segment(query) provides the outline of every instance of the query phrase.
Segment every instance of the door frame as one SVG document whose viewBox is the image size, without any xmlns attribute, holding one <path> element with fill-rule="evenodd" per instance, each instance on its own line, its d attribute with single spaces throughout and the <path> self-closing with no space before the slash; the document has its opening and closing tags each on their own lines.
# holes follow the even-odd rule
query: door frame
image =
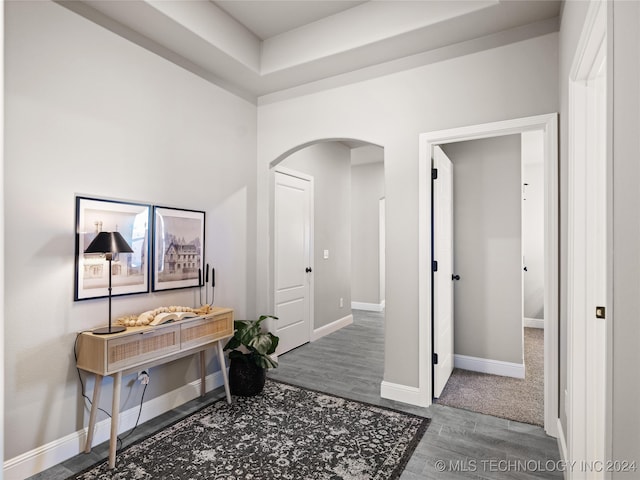
<svg viewBox="0 0 640 480">
<path fill-rule="evenodd" d="M 559 335 L 559 230 L 558 153 L 558 113 L 547 114 L 437 131 L 421 134 L 419 138 L 418 174 L 419 188 L 418 280 L 419 292 L 418 310 L 419 324 L 419 363 L 418 394 L 421 407 L 432 404 L 431 343 L 432 332 L 431 323 L 431 225 L 430 219 L 431 205 L 431 162 L 433 146 L 442 144 L 514 134 L 532 130 L 542 130 L 544 135 L 544 172 L 545 190 L 544 194 L 545 224 L 544 240 L 545 250 L 545 272 L 544 387 L 544 429 L 548 435 L 556 437 L 558 429 L 559 407 L 558 387 L 559 371 L 558 339 Z"/>
<path fill-rule="evenodd" d="M 315 269 L 314 258 L 314 214 L 315 210 L 314 201 L 314 177 L 287 167 L 279 166 L 271 167 L 270 178 L 270 210 L 269 231 L 273 233 L 271 235 L 270 248 L 271 252 L 270 259 L 270 284 L 272 285 L 270 299 L 270 311 L 274 311 L 276 303 L 275 270 L 275 266 L 277 261 L 274 235 L 275 227 L 275 193 L 276 173 L 280 173 L 286 175 L 310 182 L 309 217 L 310 221 L 309 242 L 309 265 L 313 272 Z M 314 337 L 314 289 L 313 274 L 307 276 L 309 283 L 309 338 L 311 342 Z M 269 317 L 265 326 L 270 331 L 277 333 L 276 323 Z"/>
<path fill-rule="evenodd" d="M 378 263 L 379 267 L 378 296 L 378 302 L 381 307 L 382 311 L 384 311 L 386 303 L 386 281 L 385 283 L 386 275 L 386 197 L 384 196 L 379 199 L 378 232 L 379 236 Z"/>
<path fill-rule="evenodd" d="M 607 41 L 608 20 L 607 16 L 608 2 L 592 1 L 589 6 L 568 79 L 569 99 L 568 191 L 567 346 L 567 389 L 566 394 L 567 426 L 564 455 L 567 461 L 604 461 L 611 457 L 611 425 L 607 410 L 611 403 L 611 389 L 606 387 L 611 378 L 612 286 L 611 281 L 612 249 L 608 247 L 605 262 L 606 298 L 602 299 L 606 310 L 606 319 L 597 319 L 590 306 L 594 299 L 587 268 L 587 263 L 597 261 L 597 252 L 589 248 L 585 235 L 589 235 L 590 213 L 584 200 L 589 192 L 600 191 L 594 180 L 596 164 L 592 152 L 599 147 L 605 152 L 605 187 L 604 198 L 596 198 L 594 207 L 603 207 L 606 218 L 606 243 L 612 245 L 612 186 L 611 113 L 612 84 L 609 45 Z M 606 82 L 607 110 L 603 126 L 601 113 L 594 111 L 594 101 L 598 89 L 586 84 L 594 78 L 593 67 L 605 61 L 605 76 Z M 600 127 L 605 129 L 604 145 L 596 143 Z M 605 470 L 594 473 L 594 478 L 610 478 L 610 473 Z M 574 471 L 568 470 L 567 479 L 575 478 Z"/>
</svg>

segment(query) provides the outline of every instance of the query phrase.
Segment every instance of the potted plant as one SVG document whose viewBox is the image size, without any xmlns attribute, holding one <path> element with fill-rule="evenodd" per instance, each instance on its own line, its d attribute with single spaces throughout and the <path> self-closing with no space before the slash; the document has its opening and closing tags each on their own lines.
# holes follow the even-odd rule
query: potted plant
<svg viewBox="0 0 640 480">
<path fill-rule="evenodd" d="M 279 341 L 278 337 L 269 332 L 263 332 L 261 324 L 267 318 L 278 319 L 270 315 L 261 315 L 258 320 L 234 320 L 235 335 L 225 345 L 224 350 L 231 350 L 229 354 L 230 363 L 229 372 L 229 383 L 232 394 L 243 396 L 254 396 L 261 392 L 265 384 L 267 368 L 277 368 L 277 361 L 270 356 L 274 353 Z"/>
</svg>

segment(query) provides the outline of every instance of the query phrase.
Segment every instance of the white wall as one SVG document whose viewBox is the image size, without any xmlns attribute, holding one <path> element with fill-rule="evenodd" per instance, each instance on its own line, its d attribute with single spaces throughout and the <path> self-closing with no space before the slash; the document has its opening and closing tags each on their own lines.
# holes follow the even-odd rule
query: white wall
<svg viewBox="0 0 640 480">
<path fill-rule="evenodd" d="M 527 270 L 523 275 L 523 309 L 525 318 L 542 320 L 544 316 L 544 177 L 544 140 L 542 131 L 522 132 L 522 180 L 523 186 L 522 217 L 522 252 Z"/>
<path fill-rule="evenodd" d="M 351 202 L 350 189 L 351 183 L 350 148 L 338 142 L 329 142 L 311 146 L 294 153 L 282 162 L 282 166 L 296 170 L 314 177 L 314 270 L 313 274 L 314 296 L 314 330 L 351 315 Z M 328 250 L 330 258 L 324 259 L 324 250 Z M 340 307 L 340 297 L 343 301 Z"/>
<path fill-rule="evenodd" d="M 638 139 L 640 122 L 640 2 L 610 2 L 609 33 L 613 48 L 613 55 L 610 48 L 607 64 L 613 66 L 613 81 L 607 80 L 607 85 L 613 88 L 612 105 L 613 116 L 609 124 L 612 130 L 613 183 L 610 187 L 613 206 L 609 249 L 612 253 L 613 289 L 612 308 L 607 312 L 608 333 L 611 337 L 609 366 L 613 366 L 610 379 L 611 397 L 608 421 L 612 429 L 610 444 L 612 459 L 640 463 L 640 384 L 637 380 L 640 363 L 640 294 L 640 217 L 638 213 L 640 206 L 640 161 L 640 143 Z M 612 474 L 613 479 L 635 479 L 639 473 L 630 471 L 617 471 Z"/>
<path fill-rule="evenodd" d="M 383 285 L 380 281 L 380 240 L 379 236 L 380 220 L 380 200 L 384 195 L 384 164 L 380 162 L 352 166 L 351 172 L 351 195 L 352 213 L 351 217 L 352 239 L 352 298 L 355 302 L 380 306 L 384 298 Z"/>
<path fill-rule="evenodd" d="M 454 272 L 462 277 L 454 283 L 454 352 L 459 355 L 522 364 L 523 360 L 522 341 L 521 206 L 521 149 L 520 134 L 441 145 L 453 164 L 454 254 Z"/>
<path fill-rule="evenodd" d="M 416 388 L 418 381 L 418 138 L 420 133 L 467 125 L 553 112 L 558 109 L 557 33 L 544 36 L 382 77 L 258 107 L 258 284 L 262 287 L 258 293 L 259 309 L 267 309 L 270 303 L 268 225 L 269 164 L 285 153 L 313 140 L 329 138 L 354 138 L 385 147 L 385 190 L 387 221 L 387 263 L 385 353 L 385 382 Z"/>
<path fill-rule="evenodd" d="M 216 304 L 234 307 L 239 318 L 255 315 L 255 186 L 256 108 L 53 2 L 6 2 L 5 180 L 6 264 L 6 322 L 5 459 L 9 459 L 83 429 L 88 415 L 80 396 L 73 355 L 75 333 L 107 323 L 107 301 L 103 299 L 73 302 L 75 211 L 74 199 L 76 194 L 131 200 L 207 211 L 206 256 L 217 272 Z M 195 289 L 113 298 L 113 317 L 140 312 L 161 305 L 196 303 Z M 145 399 L 150 400 L 199 377 L 196 363 L 187 358 L 167 366 L 151 369 L 151 381 Z M 141 391 L 126 377 L 122 396 L 125 409 L 138 404 Z M 106 382 L 101 405 L 110 411 L 111 383 Z M 208 358 L 209 373 L 217 369 L 216 359 Z"/>
</svg>

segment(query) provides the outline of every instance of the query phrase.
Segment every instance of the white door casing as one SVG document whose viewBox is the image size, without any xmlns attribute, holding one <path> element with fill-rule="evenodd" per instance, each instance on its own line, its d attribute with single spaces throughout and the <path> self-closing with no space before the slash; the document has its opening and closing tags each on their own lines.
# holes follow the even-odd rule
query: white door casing
<svg viewBox="0 0 640 480">
<path fill-rule="evenodd" d="M 608 319 L 596 317 L 596 306 L 605 307 L 605 317 L 608 297 L 607 209 L 610 202 L 607 187 L 609 181 L 607 139 L 608 120 L 607 101 L 607 2 L 591 2 L 570 75 L 569 84 L 568 238 L 567 387 L 567 461 L 586 464 L 606 461 L 607 455 L 606 403 Z M 609 478 L 605 468 L 587 472 L 587 476 L 570 470 L 566 478 Z"/>
<path fill-rule="evenodd" d="M 378 252 L 379 260 L 379 289 L 378 302 L 384 310 L 384 308 L 386 301 L 386 285 L 385 281 L 386 275 L 386 231 L 385 233 L 386 225 L 386 201 L 384 196 L 379 201 L 379 248 Z"/>
<path fill-rule="evenodd" d="M 312 287 L 312 243 L 313 187 L 313 178 L 279 167 L 274 173 L 274 314 L 279 319 L 273 322 L 275 332 L 280 338 L 277 354 L 281 354 L 310 341 L 312 325 L 313 292 Z"/>
<path fill-rule="evenodd" d="M 433 326 L 434 352 L 437 356 L 439 362 L 433 366 L 434 384 L 432 397 L 439 398 L 453 370 L 454 339 L 453 334 L 453 198 L 453 165 L 451 161 L 439 146 L 433 146 L 433 167 L 437 172 L 437 177 L 433 182 L 433 217 L 434 239 L 434 259 L 437 263 L 438 267 L 433 276 L 434 280 L 433 306 L 434 310 Z"/>
</svg>

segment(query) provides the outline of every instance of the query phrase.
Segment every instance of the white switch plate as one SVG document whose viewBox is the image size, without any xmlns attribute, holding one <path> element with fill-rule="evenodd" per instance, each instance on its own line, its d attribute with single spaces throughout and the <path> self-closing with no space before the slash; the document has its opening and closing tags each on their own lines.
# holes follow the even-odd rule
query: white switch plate
<svg viewBox="0 0 640 480">
<path fill-rule="evenodd" d="M 329 250 L 325 249 L 323 253 L 323 257 L 324 259 L 328 259 L 329 257 Z"/>
</svg>

